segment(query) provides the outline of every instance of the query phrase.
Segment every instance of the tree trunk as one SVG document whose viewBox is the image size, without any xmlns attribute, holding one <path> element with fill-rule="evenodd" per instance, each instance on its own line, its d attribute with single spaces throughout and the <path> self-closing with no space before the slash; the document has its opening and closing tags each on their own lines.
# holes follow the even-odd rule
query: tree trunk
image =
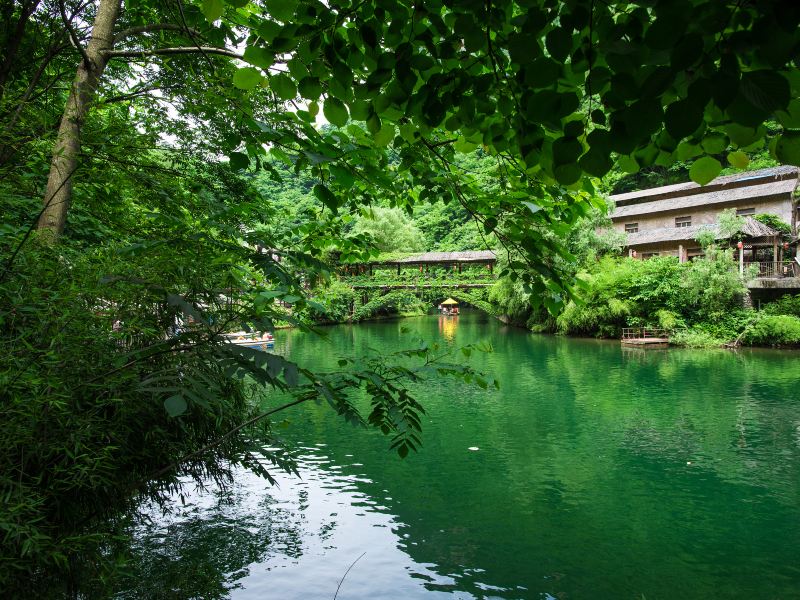
<svg viewBox="0 0 800 600">
<path fill-rule="evenodd" d="M 95 95 L 97 86 L 108 60 L 103 52 L 112 49 L 114 36 L 113 32 L 121 7 L 121 0 L 100 0 L 89 43 L 86 49 L 87 60 L 83 59 L 79 66 L 64 109 L 53 153 L 48 181 L 43 201 L 44 207 L 38 223 L 38 230 L 49 230 L 55 238 L 63 232 L 72 196 L 72 177 L 77 167 L 81 143 L 81 130 L 90 105 Z"/>
</svg>

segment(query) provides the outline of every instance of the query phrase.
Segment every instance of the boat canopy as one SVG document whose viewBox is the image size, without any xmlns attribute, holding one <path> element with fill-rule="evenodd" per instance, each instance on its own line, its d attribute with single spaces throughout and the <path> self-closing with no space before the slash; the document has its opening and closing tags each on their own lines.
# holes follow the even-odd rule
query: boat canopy
<svg viewBox="0 0 800 600">
<path fill-rule="evenodd" d="M 443 302 L 442 301 L 442 305 L 458 305 L 458 302 L 455 300 L 451 298 L 449 298 Z"/>
</svg>

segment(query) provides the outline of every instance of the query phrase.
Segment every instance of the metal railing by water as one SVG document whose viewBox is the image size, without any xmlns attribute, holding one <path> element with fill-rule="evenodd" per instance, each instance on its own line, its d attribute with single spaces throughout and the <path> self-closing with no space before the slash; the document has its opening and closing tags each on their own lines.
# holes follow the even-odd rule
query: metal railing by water
<svg viewBox="0 0 800 600">
<path fill-rule="evenodd" d="M 669 330 L 661 328 L 639 327 L 641 328 L 622 328 L 622 339 L 652 339 L 656 338 L 661 339 L 669 338 Z"/>
</svg>

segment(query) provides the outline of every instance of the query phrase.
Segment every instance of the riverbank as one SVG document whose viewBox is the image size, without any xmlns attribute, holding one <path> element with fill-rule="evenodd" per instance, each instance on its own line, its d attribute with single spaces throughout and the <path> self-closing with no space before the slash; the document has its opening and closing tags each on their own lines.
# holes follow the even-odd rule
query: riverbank
<svg viewBox="0 0 800 600">
<path fill-rule="evenodd" d="M 649 327 L 670 330 L 675 345 L 699 348 L 722 347 L 730 343 L 758 346 L 791 348 L 800 347 L 800 296 L 787 296 L 761 306 L 761 310 L 743 307 L 747 289 L 742 278 L 732 267 L 730 252 L 708 249 L 707 257 L 682 264 L 675 257 L 656 257 L 645 261 L 608 256 L 589 263 L 578 275 L 582 283 L 577 289 L 577 298 L 567 301 L 554 316 L 535 304 L 519 285 L 507 280 L 500 280 L 492 289 L 489 299 L 510 322 L 534 331 L 572 336 L 619 338 L 625 327 Z"/>
</svg>

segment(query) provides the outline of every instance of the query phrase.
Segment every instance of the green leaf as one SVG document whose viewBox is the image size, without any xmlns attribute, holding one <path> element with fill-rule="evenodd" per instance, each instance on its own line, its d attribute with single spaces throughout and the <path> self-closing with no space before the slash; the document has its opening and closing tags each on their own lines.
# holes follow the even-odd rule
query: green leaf
<svg viewBox="0 0 800 600">
<path fill-rule="evenodd" d="M 323 106 L 323 113 L 326 119 L 332 124 L 339 127 L 342 127 L 347 124 L 349 116 L 347 108 L 340 99 L 328 96 L 325 100 Z"/>
<path fill-rule="evenodd" d="M 596 177 L 603 177 L 612 169 L 613 165 L 609 155 L 595 148 L 592 148 L 579 159 L 579 166 L 587 173 Z"/>
<path fill-rule="evenodd" d="M 298 4 L 298 0 L 265 0 L 266 6 L 268 11 L 271 16 L 281 21 L 287 22 L 291 20 L 294 14 Z"/>
<path fill-rule="evenodd" d="M 800 133 L 788 131 L 782 134 L 777 140 L 775 147 L 775 156 L 781 163 L 791 165 L 800 166 Z"/>
<path fill-rule="evenodd" d="M 291 100 L 295 98 L 297 94 L 297 89 L 295 84 L 289 76 L 285 74 L 278 74 L 270 77 L 269 82 L 272 89 L 281 100 Z"/>
<path fill-rule="evenodd" d="M 274 59 L 274 54 L 267 49 L 259 46 L 248 46 L 244 52 L 244 60 L 254 65 L 263 69 L 267 69 L 272 66 Z"/>
<path fill-rule="evenodd" d="M 374 134 L 374 139 L 377 146 L 382 147 L 386 147 L 391 143 L 395 136 L 395 126 L 391 123 L 384 123 L 381 127 L 379 131 Z"/>
<path fill-rule="evenodd" d="M 705 185 L 718 176 L 721 171 L 722 167 L 721 163 L 713 157 L 705 156 L 695 161 L 691 167 L 689 173 L 691 180 L 701 185 Z"/>
<path fill-rule="evenodd" d="M 248 168 L 250 163 L 248 155 L 240 152 L 233 152 L 229 155 L 230 167 L 234 170 L 243 170 Z"/>
<path fill-rule="evenodd" d="M 237 70 L 233 76 L 233 85 L 238 88 L 244 90 L 254 90 L 262 81 L 264 79 L 260 71 L 254 67 L 245 67 Z"/>
<path fill-rule="evenodd" d="M 456 141 L 453 146 L 456 151 L 461 153 L 466 154 L 473 152 L 477 147 L 478 149 L 479 144 L 471 142 L 467 140 L 461 135 Z"/>
<path fill-rule="evenodd" d="M 185 399 L 180 395 L 175 395 L 171 396 L 164 400 L 164 408 L 171 417 L 176 417 L 185 413 L 188 407 Z"/>
<path fill-rule="evenodd" d="M 683 100 L 672 103 L 665 112 L 665 125 L 668 133 L 677 141 L 692 134 L 703 122 L 703 108 L 697 103 L 691 102 L 687 100 Z"/>
<path fill-rule="evenodd" d="M 748 165 L 750 161 L 748 155 L 741 151 L 735 151 L 729 153 L 727 157 L 728 162 L 734 167 L 741 169 L 745 169 Z"/>
<path fill-rule="evenodd" d="M 270 44 L 278 37 L 282 29 L 282 26 L 274 21 L 264 20 L 259 25 L 256 30 L 257 34 Z"/>
<path fill-rule="evenodd" d="M 317 100 L 321 95 L 323 90 L 319 78 L 308 76 L 310 77 L 305 77 L 299 82 L 298 89 L 302 97 L 311 100 Z"/>
<path fill-rule="evenodd" d="M 789 82 L 781 75 L 771 70 L 758 70 L 743 73 L 740 86 L 741 93 L 751 104 L 768 112 L 785 109 L 789 103 L 791 95 Z"/>
<path fill-rule="evenodd" d="M 202 0 L 201 6 L 201 10 L 203 14 L 210 23 L 217 21 L 222 15 L 224 11 L 224 5 L 222 0 Z"/>
<path fill-rule="evenodd" d="M 297 387 L 299 380 L 299 374 L 298 369 L 296 365 L 292 363 L 286 362 L 284 370 L 284 379 L 286 383 L 290 388 Z"/>
<path fill-rule="evenodd" d="M 406 142 L 411 143 L 415 143 L 417 139 L 418 131 L 415 125 L 411 123 L 405 123 L 399 126 L 399 131 L 400 135 Z"/>
<path fill-rule="evenodd" d="M 748 146 L 754 143 L 763 137 L 766 132 L 764 128 L 748 127 L 735 123 L 730 123 L 723 128 L 733 144 L 740 147 Z"/>
<path fill-rule="evenodd" d="M 568 186 L 578 182 L 582 174 L 580 167 L 577 164 L 571 163 L 558 166 L 554 169 L 554 174 L 557 181 L 563 185 Z"/>
<path fill-rule="evenodd" d="M 678 160 L 684 161 L 701 155 L 702 151 L 701 146 L 687 142 L 682 142 L 678 145 L 676 153 Z"/>
<path fill-rule="evenodd" d="M 572 38 L 571 31 L 561 27 L 557 27 L 546 34 L 545 44 L 548 51 L 553 58 L 561 63 L 569 54 L 572 48 Z"/>
<path fill-rule="evenodd" d="M 728 145 L 728 140 L 725 135 L 717 133 L 710 133 L 702 140 L 701 145 L 702 149 L 708 154 L 718 154 L 723 152 Z"/>
<path fill-rule="evenodd" d="M 330 171 L 339 185 L 346 188 L 351 188 L 355 181 L 355 176 L 350 170 L 342 166 L 333 164 L 329 168 Z"/>
<path fill-rule="evenodd" d="M 622 171 L 626 173 L 631 174 L 637 173 L 640 169 L 640 165 L 638 163 L 634 158 L 630 156 L 625 155 L 618 157 L 617 164 Z"/>
<path fill-rule="evenodd" d="M 316 184 L 313 189 L 313 192 L 316 197 L 335 214 L 338 212 L 339 201 L 337 197 L 325 186 L 321 184 Z"/>
<path fill-rule="evenodd" d="M 523 201 L 523 205 L 524 205 L 529 209 L 532 214 L 534 214 L 542 210 L 542 207 L 532 202 L 527 201 Z"/>
<path fill-rule="evenodd" d="M 778 120 L 783 127 L 790 129 L 800 129 L 800 99 L 795 98 L 791 101 L 785 111 L 778 111 L 776 114 Z"/>
</svg>

